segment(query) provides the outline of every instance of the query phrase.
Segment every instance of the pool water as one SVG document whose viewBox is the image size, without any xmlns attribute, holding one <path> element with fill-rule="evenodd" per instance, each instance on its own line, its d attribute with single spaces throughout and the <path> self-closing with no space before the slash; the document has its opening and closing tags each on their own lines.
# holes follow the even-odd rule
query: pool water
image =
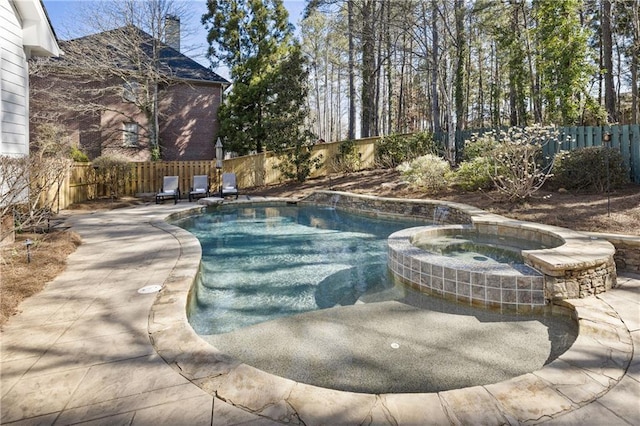
<svg viewBox="0 0 640 426">
<path fill-rule="evenodd" d="M 278 318 L 336 306 L 353 305 L 364 295 L 382 291 L 393 286 L 387 271 L 387 237 L 395 231 L 425 222 L 375 219 L 351 214 L 333 209 L 289 206 L 260 206 L 222 211 L 185 219 L 177 224 L 194 234 L 200 241 L 203 253 L 201 270 L 196 291 L 195 305 L 189 311 L 189 321 L 198 334 L 220 334 Z"/>
<path fill-rule="evenodd" d="M 299 382 L 345 391 L 371 393 L 410 392 L 433 392 L 494 383 L 537 370 L 554 359 L 571 346 L 577 335 L 576 322 L 567 317 L 501 314 L 432 297 L 393 283 L 387 272 L 387 237 L 398 230 L 426 224 L 424 222 L 383 220 L 327 208 L 287 206 L 223 206 L 216 211 L 184 219 L 175 223 L 193 233 L 200 241 L 203 253 L 201 271 L 192 291 L 188 308 L 189 321 L 196 332 L 220 351 L 258 369 Z"/>
<path fill-rule="evenodd" d="M 520 252 L 523 250 L 542 249 L 547 247 L 537 242 L 528 240 L 501 237 L 489 235 L 481 235 L 473 233 L 467 233 L 458 235 L 441 235 L 430 238 L 417 244 L 415 246 L 429 252 L 468 261 L 482 262 L 488 264 L 496 263 L 517 264 L 523 264 L 524 262 Z"/>
</svg>

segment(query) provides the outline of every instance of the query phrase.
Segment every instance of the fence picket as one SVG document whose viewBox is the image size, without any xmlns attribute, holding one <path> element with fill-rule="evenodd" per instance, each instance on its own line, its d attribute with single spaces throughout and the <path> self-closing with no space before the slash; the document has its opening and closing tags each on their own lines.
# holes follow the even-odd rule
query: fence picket
<svg viewBox="0 0 640 426">
<path fill-rule="evenodd" d="M 630 166 L 632 179 L 635 182 L 640 183 L 640 125 L 631 125 L 630 128 L 630 140 L 631 158 L 631 162 Z"/>
<path fill-rule="evenodd" d="M 623 125 L 621 130 L 622 130 L 620 141 L 620 151 L 623 157 L 624 162 L 627 167 L 631 170 L 631 142 L 629 132 L 629 125 Z"/>
</svg>

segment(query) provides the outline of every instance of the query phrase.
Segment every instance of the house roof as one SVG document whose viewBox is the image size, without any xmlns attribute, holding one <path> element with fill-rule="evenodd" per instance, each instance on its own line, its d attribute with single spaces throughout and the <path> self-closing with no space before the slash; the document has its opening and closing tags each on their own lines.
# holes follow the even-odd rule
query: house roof
<svg viewBox="0 0 640 426">
<path fill-rule="evenodd" d="M 126 26 L 111 30 L 71 40 L 61 43 L 64 49 L 73 45 L 77 45 L 83 48 L 95 49 L 101 46 L 104 50 L 106 46 L 111 62 L 116 62 L 118 66 L 123 68 L 132 67 L 133 59 L 129 56 L 132 50 L 144 52 L 148 58 L 153 58 L 154 38 L 150 35 L 135 26 Z M 162 42 L 155 40 L 155 45 L 159 50 L 157 56 L 160 62 L 160 68 L 166 74 L 176 79 L 200 82 L 217 83 L 225 86 L 230 85 L 229 81 L 173 48 Z M 132 43 L 137 43 L 138 50 L 133 48 Z M 122 34 L 128 34 L 124 38 Z"/>
<path fill-rule="evenodd" d="M 22 21 L 23 41 L 23 46 L 27 48 L 29 55 L 38 56 L 59 56 L 60 50 L 55 33 L 51 25 L 45 8 L 41 0 L 21 0 L 19 1 L 10 1 L 15 7 Z"/>
</svg>

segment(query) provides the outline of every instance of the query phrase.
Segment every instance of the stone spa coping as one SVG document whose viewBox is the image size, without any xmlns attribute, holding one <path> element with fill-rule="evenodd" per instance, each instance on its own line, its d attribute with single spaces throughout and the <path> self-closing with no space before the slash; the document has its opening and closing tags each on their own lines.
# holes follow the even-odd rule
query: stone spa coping
<svg viewBox="0 0 640 426">
<path fill-rule="evenodd" d="M 557 314 L 569 313 L 579 324 L 579 335 L 569 350 L 539 370 L 498 383 L 433 393 L 393 394 L 369 394 L 345 392 L 308 385 L 270 374 L 247 365 L 221 352 L 198 336 L 187 321 L 187 301 L 198 272 L 202 252 L 198 240 L 189 232 L 161 220 L 152 224 L 177 238 L 180 244 L 180 256 L 173 270 L 160 291 L 150 312 L 148 327 L 151 340 L 157 353 L 180 374 L 207 392 L 241 409 L 278 422 L 307 425 L 344 423 L 405 424 L 449 423 L 453 419 L 462 424 L 513 424 L 542 421 L 560 416 L 585 405 L 602 396 L 622 378 L 631 360 L 633 348 L 630 332 L 615 311 L 596 297 L 555 301 L 550 308 Z M 203 207 L 191 209 L 190 215 L 203 211 Z"/>
</svg>

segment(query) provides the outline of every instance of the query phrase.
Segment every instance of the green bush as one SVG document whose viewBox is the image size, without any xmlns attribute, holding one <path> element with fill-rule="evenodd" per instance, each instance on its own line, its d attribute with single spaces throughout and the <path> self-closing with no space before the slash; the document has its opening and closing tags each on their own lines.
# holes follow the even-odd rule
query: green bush
<svg viewBox="0 0 640 426">
<path fill-rule="evenodd" d="M 453 175 L 455 184 L 465 191 L 488 190 L 492 189 L 494 186 L 492 176 L 495 167 L 494 164 L 489 157 L 479 156 L 472 159 L 473 160 L 463 161 Z"/>
<path fill-rule="evenodd" d="M 319 169 L 322 165 L 322 155 L 313 156 L 313 143 L 301 141 L 292 147 L 283 150 L 277 153 L 279 163 L 273 166 L 280 171 L 285 178 L 290 179 L 295 179 L 296 182 L 302 183 L 312 174 L 314 170 Z"/>
<path fill-rule="evenodd" d="M 377 165 L 384 168 L 394 168 L 402 163 L 426 154 L 437 154 L 437 148 L 431 133 L 423 132 L 410 135 L 398 135 L 396 134 L 387 136 L 378 140 L 375 145 L 375 157 Z"/>
<path fill-rule="evenodd" d="M 629 175 L 628 170 L 624 163 L 622 155 L 617 149 L 600 147 L 587 147 L 568 152 L 564 151 L 556 155 L 553 170 L 553 176 L 550 182 L 552 187 L 573 190 L 581 190 L 604 191 L 607 187 L 607 160 L 608 162 L 610 188 L 617 188 L 629 182 Z"/>
<path fill-rule="evenodd" d="M 463 152 L 463 161 L 470 161 L 480 157 L 491 157 L 492 153 L 499 144 L 498 140 L 496 138 L 493 132 L 482 135 L 473 135 L 470 139 L 465 141 Z"/>
<path fill-rule="evenodd" d="M 408 162 L 404 162 L 396 168 L 402 175 L 405 180 L 411 185 L 415 187 L 423 188 L 430 191 L 437 191 L 442 189 L 447 186 L 447 181 L 445 177 L 450 171 L 449 163 L 445 160 L 432 154 L 427 154 Z"/>
<path fill-rule="evenodd" d="M 338 172 L 347 173 L 354 172 L 360 169 L 361 161 L 358 149 L 354 140 L 347 140 L 340 143 L 338 147 L 338 153 L 333 158 L 331 164 L 333 171 Z"/>
<path fill-rule="evenodd" d="M 90 161 L 87 155 L 78 148 L 76 147 L 71 147 L 70 151 L 70 155 L 74 162 L 88 162 Z"/>
</svg>

